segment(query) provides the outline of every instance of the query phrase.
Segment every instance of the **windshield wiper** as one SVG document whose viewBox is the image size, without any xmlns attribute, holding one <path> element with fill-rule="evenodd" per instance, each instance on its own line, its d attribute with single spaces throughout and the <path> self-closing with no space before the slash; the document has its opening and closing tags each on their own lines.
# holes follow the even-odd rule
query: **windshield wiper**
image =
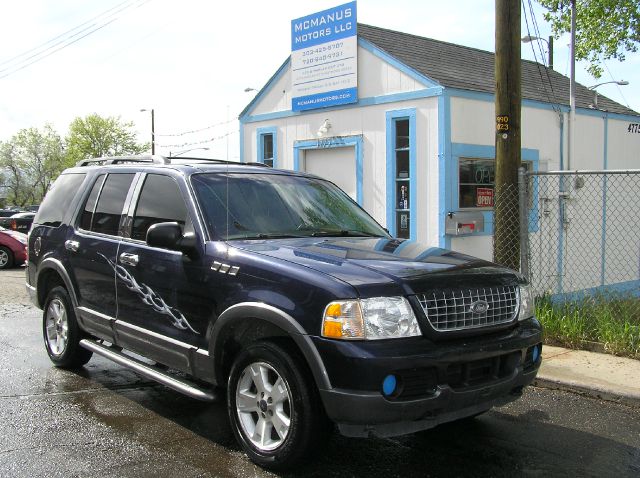
<svg viewBox="0 0 640 478">
<path fill-rule="evenodd" d="M 298 238 L 309 237 L 307 236 L 290 234 L 276 233 L 260 233 L 255 235 L 249 236 L 242 236 L 234 237 L 234 239 L 244 240 L 247 239 L 279 239 L 294 238 Z"/>
<path fill-rule="evenodd" d="M 359 237 L 382 237 L 381 235 L 364 231 L 352 230 L 329 230 L 325 231 L 317 231 L 312 233 L 311 236 L 316 237 L 331 237 L 335 236 L 342 237 L 348 236 Z"/>
</svg>

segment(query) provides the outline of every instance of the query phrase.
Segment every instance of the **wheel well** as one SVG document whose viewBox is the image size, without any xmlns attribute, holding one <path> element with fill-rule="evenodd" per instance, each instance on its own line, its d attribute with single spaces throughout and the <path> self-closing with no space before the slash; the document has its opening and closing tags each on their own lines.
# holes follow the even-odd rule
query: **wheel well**
<svg viewBox="0 0 640 478">
<path fill-rule="evenodd" d="M 37 286 L 37 293 L 38 303 L 42 306 L 44 306 L 44 302 L 50 290 L 57 286 L 61 286 L 65 287 L 64 281 L 58 272 L 52 269 L 48 269 L 39 274 Z"/>
<path fill-rule="evenodd" d="M 273 341 L 285 346 L 296 353 L 304 360 L 303 355 L 295 342 L 286 331 L 275 325 L 265 320 L 257 318 L 246 318 L 236 321 L 225 328 L 218 340 L 218 344 L 215 348 L 217 349 L 216 374 L 219 386 L 226 386 L 226 380 L 229 375 L 231 368 L 236 357 L 241 350 L 250 344 L 257 341 L 266 340 Z"/>
</svg>

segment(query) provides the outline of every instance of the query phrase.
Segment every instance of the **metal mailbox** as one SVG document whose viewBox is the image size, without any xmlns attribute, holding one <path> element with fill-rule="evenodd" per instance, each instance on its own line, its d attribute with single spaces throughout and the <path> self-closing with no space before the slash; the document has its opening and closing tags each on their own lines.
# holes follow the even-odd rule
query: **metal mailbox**
<svg viewBox="0 0 640 478">
<path fill-rule="evenodd" d="M 467 235 L 484 232 L 484 215 L 480 212 L 448 212 L 445 223 L 445 233 L 451 235 Z"/>
</svg>

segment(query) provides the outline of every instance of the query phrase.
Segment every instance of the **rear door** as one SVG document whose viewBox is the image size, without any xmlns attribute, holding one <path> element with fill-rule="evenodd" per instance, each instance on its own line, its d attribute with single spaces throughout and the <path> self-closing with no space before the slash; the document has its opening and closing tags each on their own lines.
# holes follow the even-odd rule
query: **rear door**
<svg viewBox="0 0 640 478">
<path fill-rule="evenodd" d="M 98 175 L 80 213 L 77 225 L 72 234 L 64 243 L 74 276 L 81 320 L 86 330 L 108 340 L 113 341 L 113 323 L 117 314 L 117 306 L 115 284 L 117 250 L 120 242 L 120 225 L 124 215 L 130 189 L 135 177 L 135 173 L 111 173 Z"/>
<path fill-rule="evenodd" d="M 204 265 L 204 243 L 201 229 L 194 227 L 195 212 L 187 194 L 184 182 L 168 173 L 150 173 L 141 178 L 134 194 L 134 200 L 129 210 L 123 239 L 118 253 L 117 278 L 118 313 L 117 328 L 119 344 L 126 348 L 143 352 L 146 356 L 172 367 L 184 370 L 188 368 L 190 349 L 206 347 L 206 331 L 213 308 L 213 300 L 207 288 L 211 285 L 205 280 L 208 270 Z M 146 242 L 146 234 L 150 226 L 161 222 L 177 222 L 186 234 L 194 234 L 197 238 L 197 252 L 188 256 L 180 252 L 148 246 Z"/>
</svg>

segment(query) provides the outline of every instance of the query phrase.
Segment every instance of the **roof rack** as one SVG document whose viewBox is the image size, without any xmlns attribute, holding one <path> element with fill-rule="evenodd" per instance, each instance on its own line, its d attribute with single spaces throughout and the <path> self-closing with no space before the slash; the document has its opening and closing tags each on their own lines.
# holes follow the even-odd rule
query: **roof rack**
<svg viewBox="0 0 640 478">
<path fill-rule="evenodd" d="M 124 156 L 104 157 L 80 160 L 75 165 L 79 167 L 98 165 L 125 164 L 130 163 L 141 163 L 164 164 L 170 164 L 170 159 L 160 155 L 134 155 L 130 156 Z"/>
<path fill-rule="evenodd" d="M 172 164 L 172 160 L 179 162 L 200 161 L 207 162 L 211 162 L 219 164 L 229 164 L 237 166 L 248 166 L 271 167 L 263 163 L 255 162 L 245 162 L 245 163 L 212 158 L 190 157 L 167 157 L 159 155 L 133 155 L 127 156 L 104 157 L 80 160 L 76 164 L 77 167 L 122 164 L 137 163 L 162 164 Z"/>
</svg>

